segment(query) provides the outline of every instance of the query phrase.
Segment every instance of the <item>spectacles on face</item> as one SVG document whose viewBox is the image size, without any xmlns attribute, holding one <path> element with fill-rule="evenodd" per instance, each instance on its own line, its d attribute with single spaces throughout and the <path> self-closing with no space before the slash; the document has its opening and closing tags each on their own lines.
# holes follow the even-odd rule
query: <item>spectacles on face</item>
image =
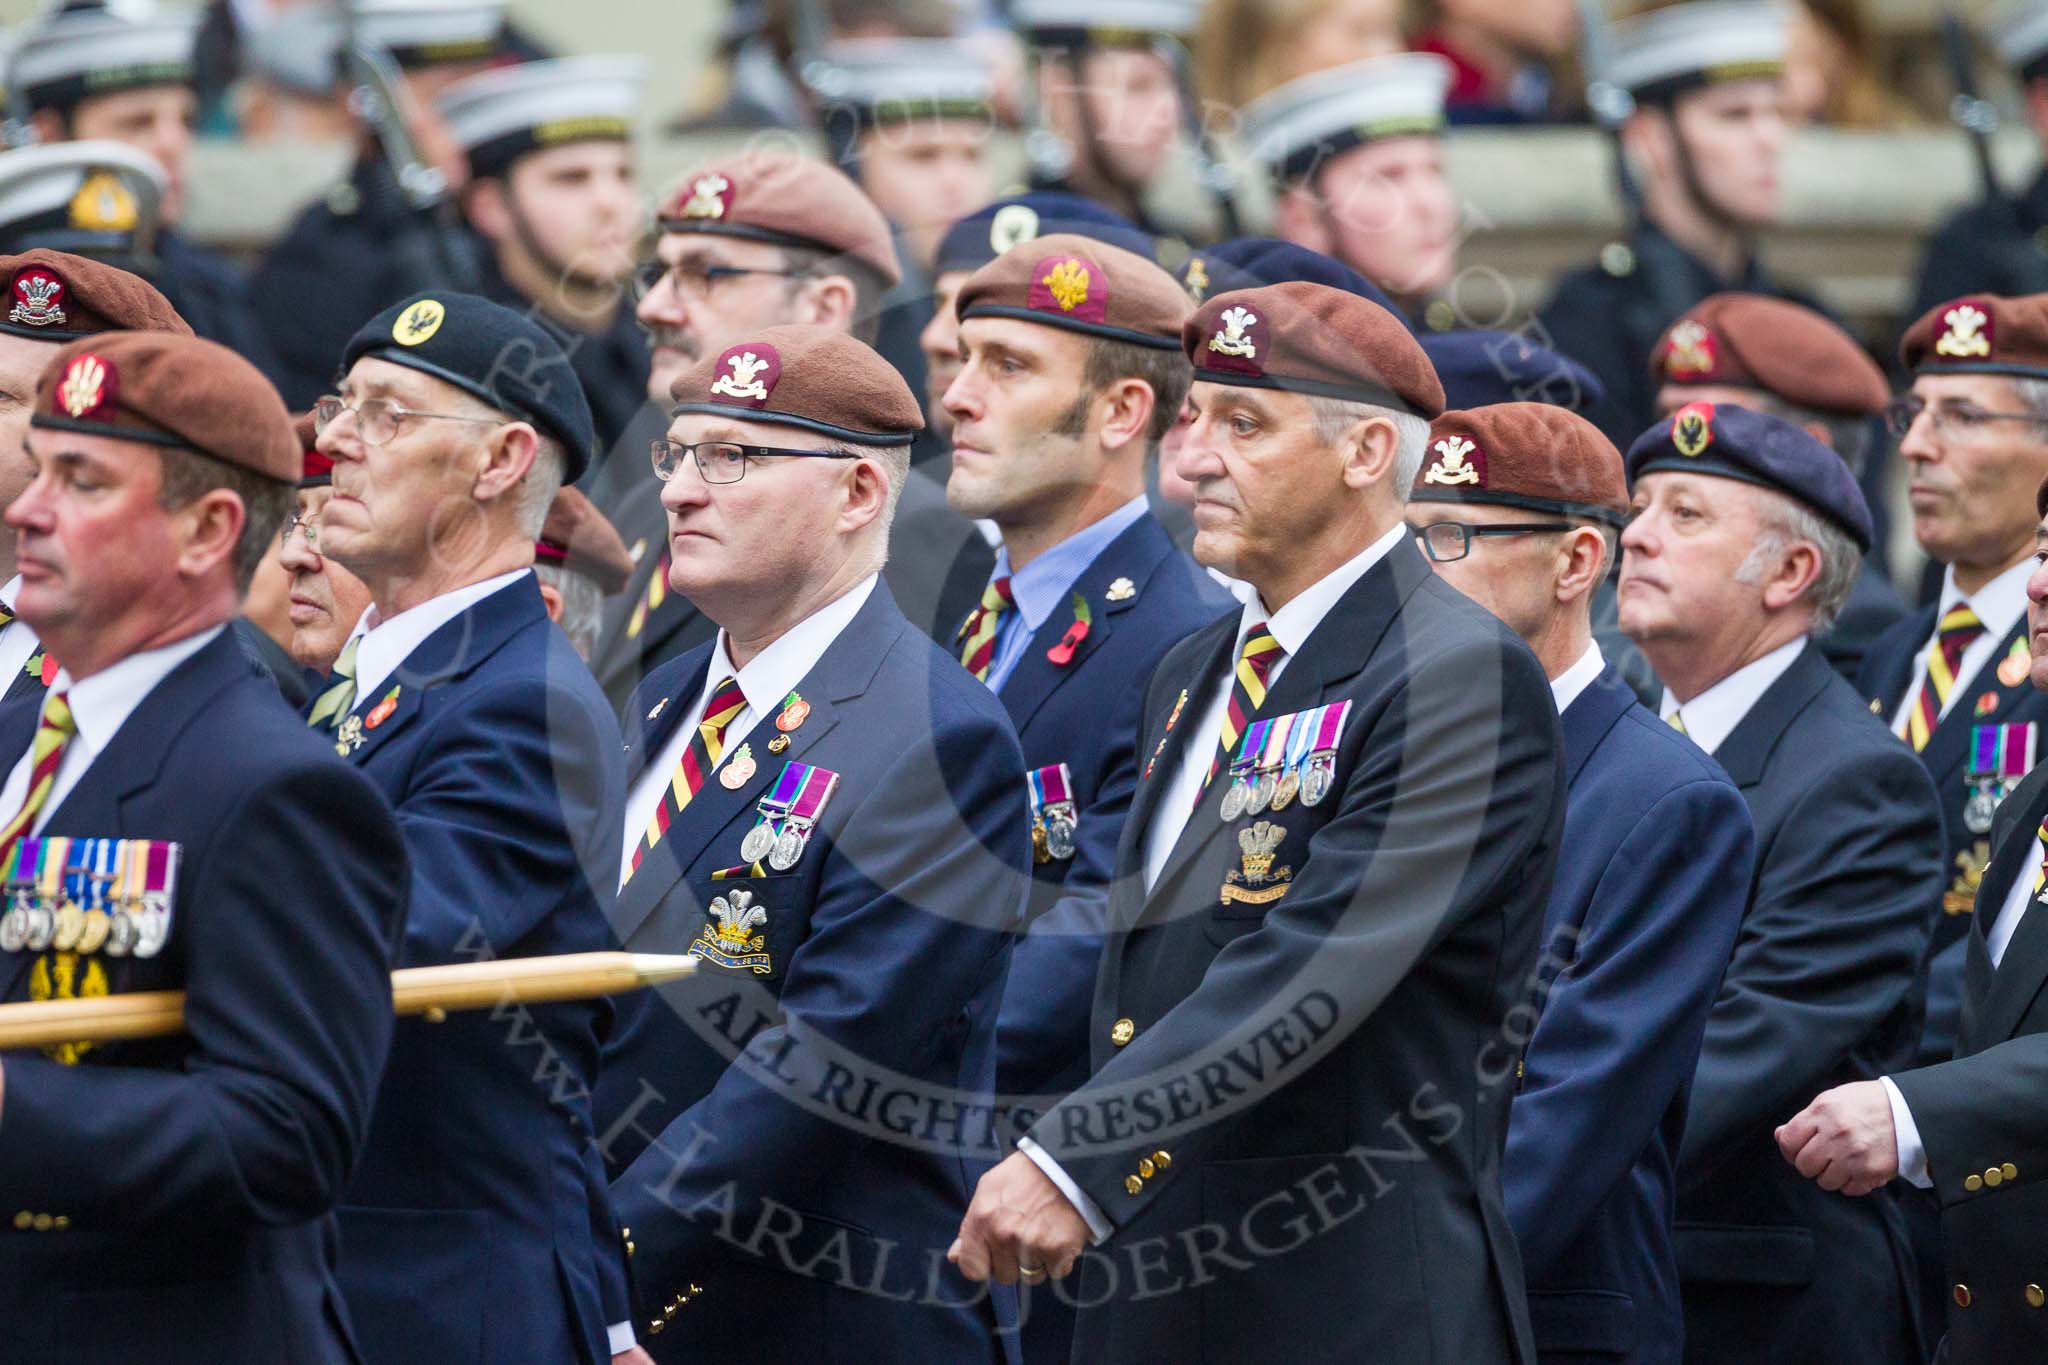
<svg viewBox="0 0 2048 1365">
<path fill-rule="evenodd" d="M 389 399 L 373 398 L 351 405 L 335 395 L 316 400 L 313 411 L 316 434 L 323 432 L 345 412 L 354 413 L 357 435 L 368 445 L 382 445 L 394 440 L 406 419 L 446 420 L 485 425 L 500 425 L 505 419 L 430 412 L 408 409 Z"/>
<path fill-rule="evenodd" d="M 658 437 L 651 444 L 651 456 L 655 476 L 664 483 L 674 477 L 686 456 L 694 460 L 701 478 L 708 484 L 733 484 L 743 479 L 749 461 L 764 458 L 799 458 L 860 459 L 860 455 L 849 452 L 779 448 L 731 442 L 681 443 Z"/>
<path fill-rule="evenodd" d="M 1885 425 L 1894 436 L 1903 437 L 1923 411 L 1928 413 L 1934 433 L 1941 436 L 1966 436 L 1993 422 L 2014 421 L 2048 425 L 2048 419 L 2037 413 L 1990 411 L 1964 401 L 1931 406 L 1925 399 L 1910 394 L 1892 400 L 1884 410 Z"/>
<path fill-rule="evenodd" d="M 685 259 L 670 267 L 657 259 L 643 264 L 633 272 L 632 283 L 636 303 L 648 297 L 667 279 L 678 294 L 691 299 L 706 299 L 720 283 L 749 275 L 773 276 L 796 279 L 807 277 L 808 271 L 795 269 L 749 268 L 710 263 L 695 259 Z"/>
<path fill-rule="evenodd" d="M 1575 528 L 1568 522 L 1537 522 L 1476 525 L 1453 522 L 1440 522 L 1425 526 L 1410 524 L 1408 528 L 1421 544 L 1428 558 L 1437 563 L 1455 562 L 1469 555 L 1473 539 L 1481 537 L 1503 537 L 1545 533 L 1564 533 Z"/>
<path fill-rule="evenodd" d="M 304 514 L 295 509 L 289 515 L 280 535 L 281 548 L 288 548 L 293 535 L 302 535 L 307 549 L 316 556 L 319 552 L 318 545 L 319 522 L 317 516 Z"/>
</svg>

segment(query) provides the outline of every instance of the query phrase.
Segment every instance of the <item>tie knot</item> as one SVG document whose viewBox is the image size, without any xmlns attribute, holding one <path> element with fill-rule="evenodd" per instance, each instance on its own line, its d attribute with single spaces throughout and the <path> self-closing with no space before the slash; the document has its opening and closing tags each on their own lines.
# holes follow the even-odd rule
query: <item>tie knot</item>
<svg viewBox="0 0 2048 1365">
<path fill-rule="evenodd" d="M 1007 575 L 993 580 L 987 585 L 981 601 L 981 606 L 987 611 L 1002 611 L 1015 603 L 1011 585 L 1011 578 Z"/>
<path fill-rule="evenodd" d="M 1285 651 L 1279 643 L 1270 633 L 1266 623 L 1260 622 L 1252 627 L 1246 638 L 1241 651 L 1241 661 L 1252 668 L 1263 679 Z"/>
<path fill-rule="evenodd" d="M 727 677 L 715 687 L 705 709 L 702 723 L 722 726 L 746 706 L 746 698 L 735 677 Z"/>
<path fill-rule="evenodd" d="M 359 645 L 363 637 L 356 634 L 348 640 L 332 667 L 332 674 L 342 678 L 353 678 L 355 674 L 355 664 Z"/>
<path fill-rule="evenodd" d="M 1982 632 L 1986 628 L 1971 607 L 1967 604 L 1960 604 L 1942 617 L 1938 628 L 1940 636 L 1945 640 L 1957 636 L 1973 636 Z"/>
<path fill-rule="evenodd" d="M 51 692 L 46 696 L 40 713 L 39 728 L 56 732 L 68 737 L 76 732 L 75 718 L 68 702 L 68 693 Z"/>
</svg>

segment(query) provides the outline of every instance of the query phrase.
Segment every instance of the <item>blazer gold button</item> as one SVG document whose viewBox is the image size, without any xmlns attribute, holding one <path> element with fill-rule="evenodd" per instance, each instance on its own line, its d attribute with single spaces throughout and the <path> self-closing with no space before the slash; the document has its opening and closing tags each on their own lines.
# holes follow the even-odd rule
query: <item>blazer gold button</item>
<svg viewBox="0 0 2048 1365">
<path fill-rule="evenodd" d="M 2018 1170 L 2014 1163 L 2007 1162 L 2002 1164 L 2000 1168 L 2003 1178 L 2007 1181 L 2017 1180 Z"/>
<path fill-rule="evenodd" d="M 1126 1177 L 1124 1184 L 1127 1194 L 1136 1195 L 1140 1193 L 1144 1183 L 1142 1178 L 1134 1174 Z"/>
<path fill-rule="evenodd" d="M 53 1228 L 57 1230 L 64 1230 L 69 1227 L 71 1221 L 68 1216 L 62 1215 L 58 1215 L 53 1218 L 52 1223 Z"/>
<path fill-rule="evenodd" d="M 1952 1288 L 1952 1298 L 1957 1307 L 1966 1308 L 1970 1306 L 1972 1299 L 1971 1291 L 1967 1285 L 1959 1283 Z"/>
<path fill-rule="evenodd" d="M 32 1226 L 34 1215 L 28 1211 L 21 1211 L 16 1214 L 13 1221 L 15 1228 L 19 1230 L 27 1230 Z"/>
<path fill-rule="evenodd" d="M 1972 1173 L 1963 1180 L 1963 1187 L 1966 1192 L 1977 1192 L 1983 1188 L 1984 1180 L 1982 1176 Z"/>
<path fill-rule="evenodd" d="M 2040 1309 L 2048 1302 L 2048 1294 L 2044 1294 L 2042 1285 L 2029 1283 L 2025 1289 L 2026 1301 L 2031 1308 Z"/>
<path fill-rule="evenodd" d="M 1142 1178 L 1149 1179 L 1154 1177 L 1156 1173 L 1156 1166 L 1150 1158 L 1140 1158 L 1137 1164 L 1137 1172 Z"/>
<path fill-rule="evenodd" d="M 1983 1175 L 1984 1183 L 1989 1186 L 1994 1188 L 2002 1184 L 2005 1178 L 2001 1169 L 1996 1167 L 1986 1169 Z"/>
<path fill-rule="evenodd" d="M 53 1224 L 52 1216 L 45 1213 L 40 1213 L 35 1215 L 33 1222 L 34 1229 L 39 1232 L 49 1231 Z"/>
<path fill-rule="evenodd" d="M 1120 1047 L 1128 1044 L 1135 1035 L 1135 1024 L 1130 1018 L 1120 1018 L 1113 1024 L 1110 1036 L 1114 1045 Z"/>
<path fill-rule="evenodd" d="M 1154 1152 L 1151 1158 L 1158 1170 L 1165 1170 L 1171 1167 L 1172 1159 L 1166 1150 L 1162 1149 Z"/>
</svg>

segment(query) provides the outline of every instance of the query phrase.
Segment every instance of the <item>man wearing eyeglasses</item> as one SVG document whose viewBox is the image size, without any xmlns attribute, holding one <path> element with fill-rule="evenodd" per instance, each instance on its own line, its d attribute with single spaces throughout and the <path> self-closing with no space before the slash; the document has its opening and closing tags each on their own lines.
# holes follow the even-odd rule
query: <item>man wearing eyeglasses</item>
<svg viewBox="0 0 2048 1365">
<path fill-rule="evenodd" d="M 717 627 L 670 583 L 659 487 L 648 472 L 645 451 L 666 432 L 672 385 L 681 374 L 748 332 L 783 324 L 820 325 L 872 341 L 883 295 L 902 278 L 888 221 L 849 177 L 822 162 L 784 152 L 754 151 L 713 162 L 687 175 L 658 212 L 654 256 L 635 273 L 636 317 L 648 334 L 652 357 L 645 387 L 649 402 L 583 487 L 623 535 L 637 568 L 625 592 L 610 601 L 594 671 L 614 704 L 621 704 L 647 672 L 710 639 Z"/>
<path fill-rule="evenodd" d="M 319 551 L 359 577 L 372 598 L 307 711 L 309 724 L 381 789 L 396 809 L 414 868 L 399 966 L 598 950 L 611 945 L 606 924 L 623 781 L 619 735 L 608 704 L 547 611 L 532 570 L 535 543 L 556 488 L 585 469 L 591 444 L 589 411 L 564 353 L 537 323 L 477 296 L 449 293 L 411 297 L 368 321 L 346 347 L 340 393 L 317 404 L 318 450 L 332 460 L 331 489 L 319 513 Z M 591 1093 L 612 1007 L 599 1000 L 399 1023 L 365 1154 L 343 1202 L 340 1277 L 369 1365 L 425 1360 L 602 1362 L 633 1348 L 620 1245 L 605 1202 L 602 1163 L 591 1143 Z"/>
<path fill-rule="evenodd" d="M 598 1143 L 615 1173 L 612 1198 L 635 1249 L 630 1266 L 649 1316 L 644 1343 L 660 1361 L 789 1362 L 848 1352 L 882 1361 L 994 1362 L 997 1325 L 989 1303 L 942 1260 L 976 1174 L 997 1155 L 1001 1121 L 993 1109 L 996 1014 L 1031 867 L 1022 757 L 1001 703 L 901 614 L 881 576 L 896 495 L 921 418 L 907 383 L 871 348 L 829 328 L 788 326 L 746 333 L 677 380 L 675 420 L 654 451 L 677 585 L 721 627 L 713 641 L 651 673 L 628 707 L 629 799 L 610 849 L 618 936 L 631 950 L 698 953 L 699 977 L 633 1000 L 606 1057 L 598 1098 Z"/>
<path fill-rule="evenodd" d="M 1910 1060 L 1918 1040 L 1920 986 L 1932 904 L 1943 884 L 1939 817 L 1933 783 L 1813 643 L 1846 596 L 1872 532 L 1864 498 L 1840 457 L 1794 425 L 1738 406 L 1700 402 L 1683 408 L 1636 440 L 1627 458 L 1634 491 L 1618 594 L 1620 623 L 1667 684 L 1659 714 L 1717 760 L 1741 790 L 1756 829 L 1758 856 L 1739 935 L 1705 1031 L 1680 1150 L 1675 1238 L 1689 1361 L 1924 1360 L 1914 1300 L 1913 1260 L 1900 1210 L 1889 1195 L 1853 1202 L 1810 1187 L 1779 1155 L 1773 1131 L 1814 1094 L 1847 1080 L 1871 1080 Z"/>
<path fill-rule="evenodd" d="M 1430 449 L 1407 516 L 1437 574 L 1513 626 L 1543 663 L 1560 716 L 1567 780 L 1565 829 L 1528 1011 L 1511 1017 L 1512 1041 L 1526 1043 L 1511 1112 L 1502 1180 L 1523 1263 L 1539 1360 L 1603 1359 L 1647 1365 L 1671 1361 L 1684 1331 L 1672 1234 L 1677 1157 L 1699 1044 L 1743 915 L 1754 855 L 1754 828 L 1740 795 L 1719 766 L 1645 708 L 1593 639 L 1591 607 L 1629 506 L 1621 456 L 1592 423 L 1558 406 L 1516 402 L 1446 413 L 1432 423 Z"/>
</svg>

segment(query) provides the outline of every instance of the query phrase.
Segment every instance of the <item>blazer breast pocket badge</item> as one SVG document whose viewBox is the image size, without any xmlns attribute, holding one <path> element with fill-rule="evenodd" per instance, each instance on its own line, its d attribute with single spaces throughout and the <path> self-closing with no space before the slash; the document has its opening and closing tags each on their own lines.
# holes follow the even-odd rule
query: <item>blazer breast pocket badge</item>
<svg viewBox="0 0 2048 1365">
<path fill-rule="evenodd" d="M 1240 849 L 1240 869 L 1228 871 L 1219 895 L 1222 904 L 1242 903 L 1253 905 L 1267 905 L 1281 898 L 1291 886 L 1293 871 L 1290 866 L 1273 867 L 1287 832 L 1283 826 L 1267 820 L 1258 820 L 1240 830 L 1237 837 Z"/>
<path fill-rule="evenodd" d="M 1034 862 L 1041 865 L 1073 859 L 1076 851 L 1077 806 L 1072 794 L 1069 770 L 1065 762 L 1028 772 L 1027 781 Z"/>
<path fill-rule="evenodd" d="M 740 888 L 716 896 L 710 903 L 706 925 L 688 950 L 703 960 L 731 970 L 750 971 L 758 975 L 769 975 L 773 968 L 764 933 L 758 931 L 767 925 L 769 917 L 767 908 L 753 903 L 753 894 Z"/>
<path fill-rule="evenodd" d="M 757 865 L 764 859 L 774 872 L 787 872 L 798 864 L 820 817 L 840 780 L 837 772 L 790 760 L 767 794 L 758 801 L 756 821 L 741 843 L 740 855 L 746 864 Z"/>
</svg>

